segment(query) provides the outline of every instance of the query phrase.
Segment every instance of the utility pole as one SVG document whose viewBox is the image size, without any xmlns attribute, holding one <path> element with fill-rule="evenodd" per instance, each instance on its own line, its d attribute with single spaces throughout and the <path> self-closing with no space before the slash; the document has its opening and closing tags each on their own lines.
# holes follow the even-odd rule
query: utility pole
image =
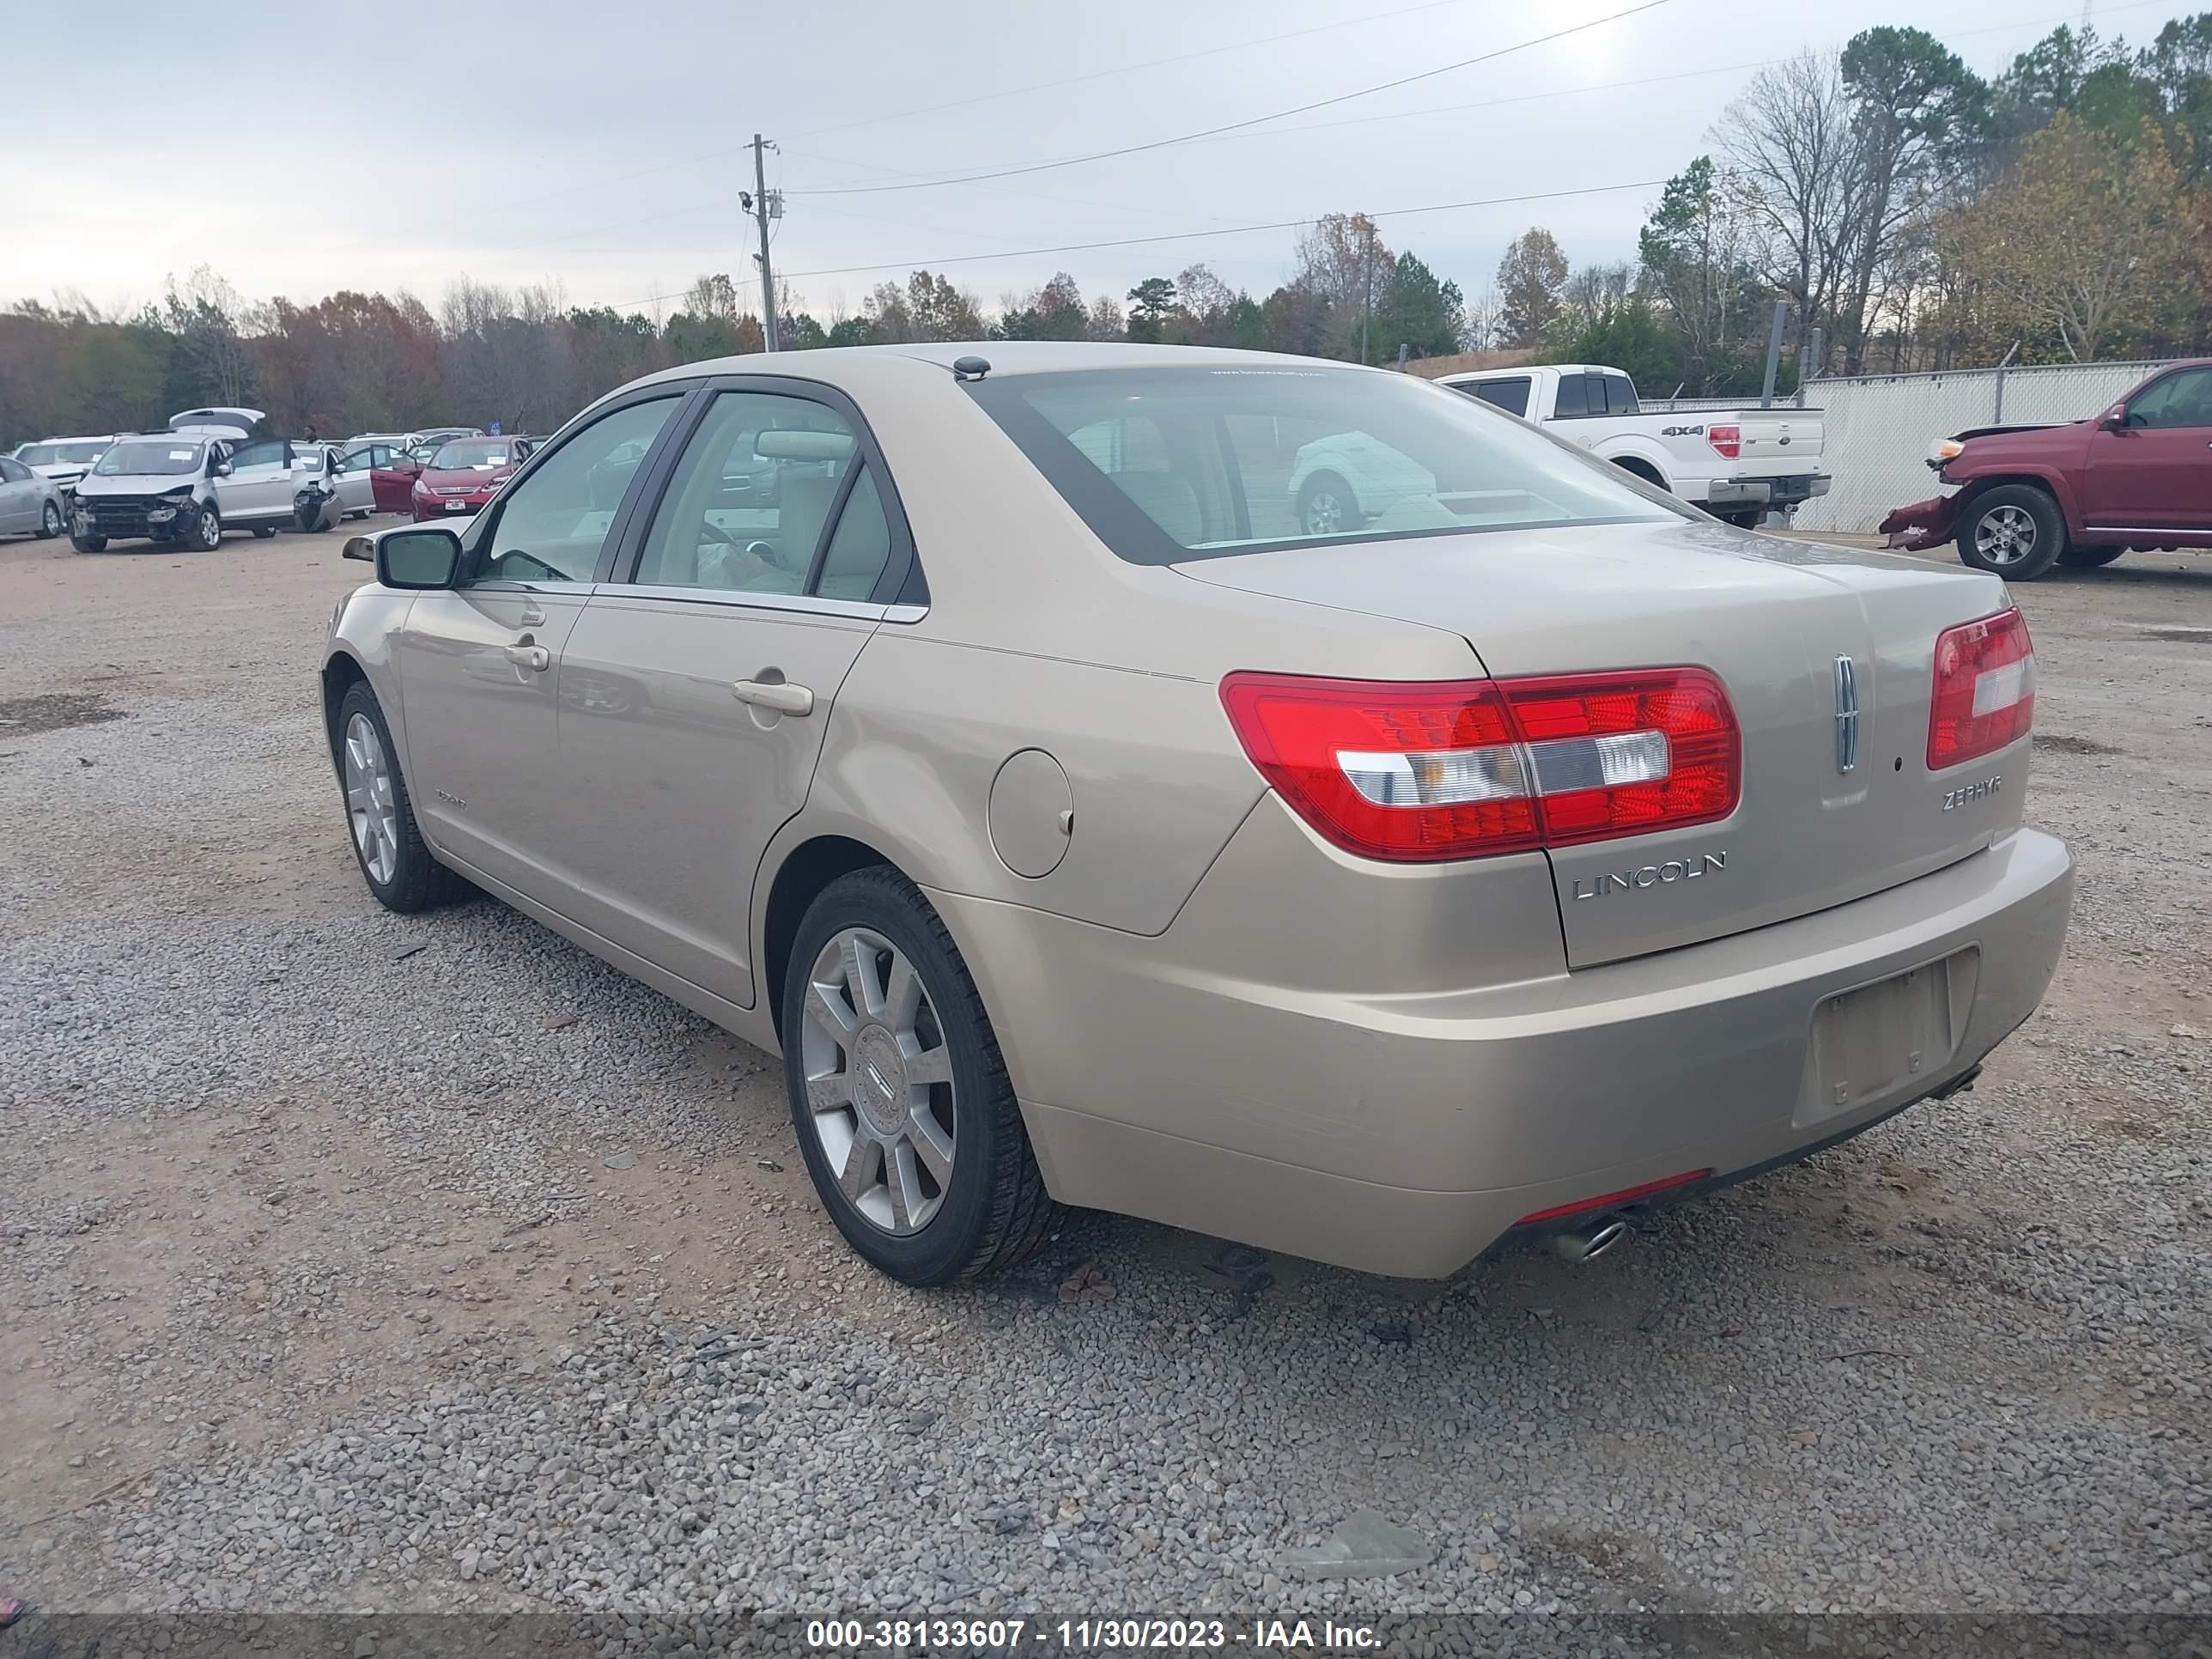
<svg viewBox="0 0 2212 1659">
<path fill-rule="evenodd" d="M 757 257 L 760 270 L 763 305 L 763 330 L 765 349 L 773 352 L 779 349 L 776 298 L 770 256 L 769 220 L 781 216 L 781 191 L 772 201 L 764 181 L 764 151 L 771 146 L 757 132 L 751 144 L 755 158 L 756 185 L 751 204 L 758 230 L 759 251 Z"/>
<path fill-rule="evenodd" d="M 1367 223 L 1363 269 L 1363 306 L 1360 336 L 1360 362 L 1364 367 L 1369 361 L 1369 333 L 1371 313 L 1374 242 L 1374 228 L 1370 221 Z"/>
</svg>

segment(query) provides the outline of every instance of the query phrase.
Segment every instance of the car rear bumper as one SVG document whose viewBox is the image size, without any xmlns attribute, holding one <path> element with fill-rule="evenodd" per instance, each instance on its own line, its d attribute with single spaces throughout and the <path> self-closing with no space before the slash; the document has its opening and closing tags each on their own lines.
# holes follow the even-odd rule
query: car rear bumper
<svg viewBox="0 0 2212 1659">
<path fill-rule="evenodd" d="M 2070 908 L 2073 864 L 2055 838 L 2023 830 L 1945 869 L 1852 903 L 1742 934 L 1626 962 L 1475 988 L 1383 994 L 1310 989 L 1302 965 L 1261 961 L 1243 975 L 1220 972 L 1211 941 L 1190 934 L 1195 903 L 1160 938 L 1143 939 L 1006 905 L 934 893 L 992 1011 L 1048 1187 L 1064 1202 L 1128 1213 L 1370 1272 L 1417 1277 L 1448 1276 L 1534 1213 L 1694 1172 L 1706 1184 L 1814 1152 L 1958 1081 L 2036 1008 L 2057 960 Z M 1929 993 L 1932 1036 L 1911 1071 L 1851 1048 L 1829 1000 L 1911 973 Z"/>
<path fill-rule="evenodd" d="M 1788 507 L 1827 494 L 1832 482 L 1831 476 L 1815 474 L 1759 478 L 1711 481 L 1705 499 L 1708 504 L 1731 507 L 1761 505 L 1776 507 Z"/>
</svg>

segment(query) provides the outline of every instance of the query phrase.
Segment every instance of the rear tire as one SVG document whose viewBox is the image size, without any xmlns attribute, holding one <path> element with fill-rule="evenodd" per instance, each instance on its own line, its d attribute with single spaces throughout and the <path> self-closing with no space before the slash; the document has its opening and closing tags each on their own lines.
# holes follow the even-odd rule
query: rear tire
<svg viewBox="0 0 2212 1659">
<path fill-rule="evenodd" d="M 1320 472 L 1309 478 L 1301 488 L 1294 508 L 1299 534 L 1322 536 L 1350 533 L 1359 530 L 1367 520 L 1347 482 L 1333 472 Z"/>
<path fill-rule="evenodd" d="M 44 504 L 38 536 L 39 539 L 51 539 L 59 535 L 63 529 L 63 517 L 57 503 L 50 501 Z"/>
<path fill-rule="evenodd" d="M 1752 508 L 1731 509 L 1717 512 L 1715 515 L 1724 522 L 1740 529 L 1756 530 L 1764 518 L 1766 508 Z"/>
<path fill-rule="evenodd" d="M 271 539 L 277 534 L 276 526 L 258 526 L 252 527 L 252 535 L 258 539 Z"/>
<path fill-rule="evenodd" d="M 995 1272 L 1024 1260 L 1045 1241 L 1060 1211 L 1046 1192 L 988 1014 L 956 945 L 921 893 L 896 871 L 878 866 L 842 875 L 817 895 L 798 925 L 785 977 L 781 1024 L 787 1097 L 801 1152 L 823 1203 L 851 1247 L 878 1269 L 908 1285 L 931 1286 Z"/>
<path fill-rule="evenodd" d="M 1975 497 L 1961 517 L 1955 540 L 1961 561 L 1971 568 L 2012 580 L 2030 581 L 2042 575 L 2068 549 L 2065 526 L 2053 498 L 2033 485 L 2009 484 L 1995 487 Z"/>
<path fill-rule="evenodd" d="M 2125 546 L 2100 546 L 2087 547 L 2069 545 L 2057 555 L 2057 563 L 2069 568 L 2083 568 L 2104 567 L 2116 561 L 2129 550 Z"/>
<path fill-rule="evenodd" d="M 388 910 L 410 915 L 441 906 L 458 896 L 467 885 L 458 874 L 439 862 L 422 838 L 411 806 L 411 800 L 380 703 L 367 681 L 357 681 L 346 691 L 338 708 L 335 750 L 349 831 L 359 868 L 373 896 Z"/>
</svg>

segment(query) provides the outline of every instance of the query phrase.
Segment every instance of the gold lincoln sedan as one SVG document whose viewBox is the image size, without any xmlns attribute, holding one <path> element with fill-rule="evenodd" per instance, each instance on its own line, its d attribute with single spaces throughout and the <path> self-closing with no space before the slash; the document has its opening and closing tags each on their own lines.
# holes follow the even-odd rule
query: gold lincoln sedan
<svg viewBox="0 0 2212 1659">
<path fill-rule="evenodd" d="M 349 542 L 377 574 L 337 606 L 323 655 L 322 704 L 352 847 L 374 898 L 407 912 L 480 888 L 782 1060 L 796 1139 L 825 1206 L 857 1252 L 902 1281 L 935 1285 L 1020 1260 L 1065 1204 L 1117 1211 L 1380 1273 L 1443 1276 L 1498 1242 L 1551 1237 L 1571 1256 L 1594 1255 L 1649 1210 L 1801 1157 L 1958 1088 L 2039 1003 L 2063 945 L 2073 884 L 2066 848 L 2022 823 L 2035 679 L 2029 633 L 1996 576 L 1738 532 L 1461 393 L 1393 373 L 1277 356 L 1130 346 L 993 343 L 757 355 L 674 368 L 611 392 L 544 443 L 477 514 Z M 1335 515 L 1299 513 L 1316 454 L 1330 456 Z"/>
</svg>

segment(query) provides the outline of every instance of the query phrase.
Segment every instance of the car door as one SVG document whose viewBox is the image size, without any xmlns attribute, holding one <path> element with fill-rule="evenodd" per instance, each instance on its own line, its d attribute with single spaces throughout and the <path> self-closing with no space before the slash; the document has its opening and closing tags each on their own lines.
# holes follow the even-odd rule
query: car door
<svg viewBox="0 0 2212 1659">
<path fill-rule="evenodd" d="M 13 533 L 37 528 L 40 498 L 33 472 L 11 458 L 0 457 L 0 533 Z"/>
<path fill-rule="evenodd" d="M 2091 436 L 2081 490 L 2083 522 L 2092 529 L 2173 531 L 2193 537 L 2212 535 L 2212 367 L 2177 369 L 2143 388 L 2130 399 L 2120 428 L 2099 427 Z"/>
<path fill-rule="evenodd" d="M 215 480 L 217 508 L 226 524 L 287 517 L 292 511 L 292 465 L 288 442 L 280 439 L 244 440 L 231 447 L 226 458 L 231 471 Z"/>
<path fill-rule="evenodd" d="M 483 873 L 564 913 L 573 881 L 567 847 L 570 823 L 589 802 L 558 770 L 556 714 L 568 639 L 609 554 L 640 467 L 605 465 L 610 453 L 641 437 L 649 447 L 690 390 L 678 385 L 634 396 L 598 415 L 515 483 L 495 507 L 469 526 L 461 575 L 453 589 L 420 592 L 394 639 L 409 778 L 416 812 L 432 843 Z"/>
<path fill-rule="evenodd" d="M 588 831 L 577 838 L 580 921 L 639 956 L 731 1003 L 750 1007 L 759 993 L 748 933 L 753 884 L 770 837 L 803 805 L 837 693 L 911 557 L 903 519 L 857 410 L 817 389 L 766 380 L 722 383 L 698 411 L 650 520 L 641 514 L 622 579 L 599 586 L 568 641 L 561 690 L 561 766 Z M 769 505 L 756 486 L 761 461 L 789 462 Z"/>
</svg>

